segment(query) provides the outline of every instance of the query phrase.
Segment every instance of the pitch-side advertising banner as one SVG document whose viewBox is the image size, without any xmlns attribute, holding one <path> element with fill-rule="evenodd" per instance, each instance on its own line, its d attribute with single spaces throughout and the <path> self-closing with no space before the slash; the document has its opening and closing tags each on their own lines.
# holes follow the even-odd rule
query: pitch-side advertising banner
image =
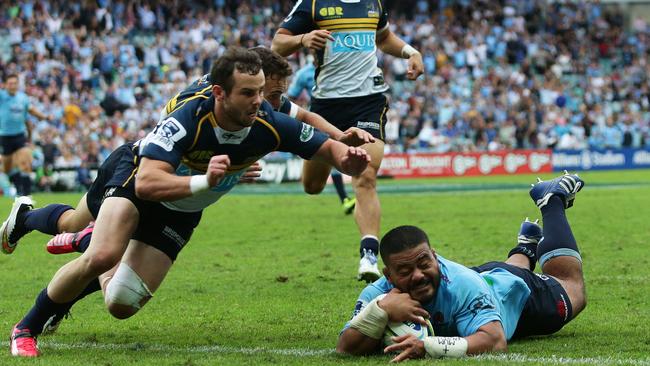
<svg viewBox="0 0 650 366">
<path fill-rule="evenodd" d="M 553 157 L 552 162 L 554 171 L 561 171 L 565 169 L 571 171 L 592 170 L 627 169 L 650 168 L 650 147 L 642 149 L 620 149 L 598 150 L 558 150 L 553 152 Z"/>
<path fill-rule="evenodd" d="M 499 174 L 512 174 L 546 172 L 552 172 L 552 150 L 512 150 L 510 151 L 455 153 L 425 153 L 403 154 L 386 154 L 383 160 L 379 175 L 398 177 L 424 177 L 447 176 L 475 176 Z"/>
</svg>

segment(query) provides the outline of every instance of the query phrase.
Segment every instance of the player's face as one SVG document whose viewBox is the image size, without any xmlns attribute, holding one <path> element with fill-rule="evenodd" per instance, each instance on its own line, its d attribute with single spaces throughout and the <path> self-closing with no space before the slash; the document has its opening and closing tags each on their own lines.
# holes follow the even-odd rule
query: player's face
<svg viewBox="0 0 650 366">
<path fill-rule="evenodd" d="M 384 272 L 386 276 L 395 287 L 401 291 L 409 294 L 413 299 L 418 301 L 422 304 L 428 303 L 435 296 L 440 280 L 439 265 L 434 252 L 425 242 L 415 247 L 389 256 L 389 262 Z"/>
<path fill-rule="evenodd" d="M 264 96 L 267 101 L 271 104 L 273 108 L 277 110 L 281 104 L 281 96 L 286 92 L 288 84 L 286 78 L 281 78 L 272 75 L 266 78 L 266 83 L 264 89 Z"/>
<path fill-rule="evenodd" d="M 14 77 L 10 77 L 10 78 L 6 80 L 5 86 L 8 92 L 13 95 L 14 94 L 18 91 L 18 79 Z"/>
<path fill-rule="evenodd" d="M 234 75 L 234 84 L 230 93 L 226 95 L 223 101 L 223 105 L 225 113 L 231 121 L 233 123 L 243 128 L 251 126 L 254 122 L 263 99 L 263 93 L 265 82 L 264 74 L 261 70 L 257 75 L 252 75 L 245 73 L 241 73 L 235 70 Z"/>
</svg>

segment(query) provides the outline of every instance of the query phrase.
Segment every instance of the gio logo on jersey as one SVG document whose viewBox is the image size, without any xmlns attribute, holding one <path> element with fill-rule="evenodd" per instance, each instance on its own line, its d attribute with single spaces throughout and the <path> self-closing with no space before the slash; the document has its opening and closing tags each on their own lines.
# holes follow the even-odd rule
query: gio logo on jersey
<svg viewBox="0 0 650 366">
<path fill-rule="evenodd" d="M 309 141 L 312 138 L 314 134 L 314 130 L 313 126 L 303 123 L 302 125 L 302 129 L 300 135 L 300 141 L 305 142 Z"/>
</svg>

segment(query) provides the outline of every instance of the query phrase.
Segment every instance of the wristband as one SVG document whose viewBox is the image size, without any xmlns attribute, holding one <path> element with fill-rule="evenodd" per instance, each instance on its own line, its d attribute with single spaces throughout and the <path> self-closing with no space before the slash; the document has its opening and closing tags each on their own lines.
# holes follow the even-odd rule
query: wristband
<svg viewBox="0 0 650 366">
<path fill-rule="evenodd" d="M 445 357 L 458 358 L 466 356 L 468 347 L 468 343 L 466 339 L 462 337 L 437 337 L 434 336 L 430 337 L 426 337 L 423 341 L 425 349 L 428 355 L 435 358 Z"/>
<path fill-rule="evenodd" d="M 417 50 L 410 45 L 409 44 L 405 44 L 402 49 L 401 52 L 402 58 L 409 58 L 413 55 L 419 53 Z"/>
<path fill-rule="evenodd" d="M 191 193 L 195 194 L 198 192 L 204 191 L 210 188 L 208 180 L 207 175 L 193 175 L 190 180 L 189 184 Z"/>
<path fill-rule="evenodd" d="M 350 327 L 357 329 L 358 331 L 367 336 L 374 339 L 381 339 L 388 323 L 388 314 L 377 305 L 378 299 L 374 299 L 358 314 L 350 321 Z"/>
</svg>

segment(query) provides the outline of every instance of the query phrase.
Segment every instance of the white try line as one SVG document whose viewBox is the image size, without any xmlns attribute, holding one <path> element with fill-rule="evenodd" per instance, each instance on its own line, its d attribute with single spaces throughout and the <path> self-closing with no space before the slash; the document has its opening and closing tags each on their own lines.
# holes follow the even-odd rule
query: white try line
<svg viewBox="0 0 650 366">
<path fill-rule="evenodd" d="M 96 343 L 92 342 L 64 343 L 41 341 L 39 345 L 42 349 L 71 350 L 86 349 L 117 351 L 141 351 L 174 353 L 219 354 L 241 354 L 245 355 L 262 354 L 268 354 L 299 357 L 313 357 L 335 355 L 334 349 L 280 349 L 257 347 L 235 347 L 215 345 L 197 346 L 190 346 L 186 347 L 158 344 L 128 343 Z M 507 354 L 487 354 L 479 356 L 466 358 L 465 362 L 482 361 L 519 364 L 524 363 L 537 363 L 557 365 L 575 364 L 590 365 L 619 365 L 650 366 L 650 358 L 640 359 L 605 357 L 593 357 L 577 358 L 557 356 L 539 357 L 533 357 L 517 353 L 509 353 Z M 0 342 L 4 347 L 8 347 L 8 342 Z"/>
</svg>

